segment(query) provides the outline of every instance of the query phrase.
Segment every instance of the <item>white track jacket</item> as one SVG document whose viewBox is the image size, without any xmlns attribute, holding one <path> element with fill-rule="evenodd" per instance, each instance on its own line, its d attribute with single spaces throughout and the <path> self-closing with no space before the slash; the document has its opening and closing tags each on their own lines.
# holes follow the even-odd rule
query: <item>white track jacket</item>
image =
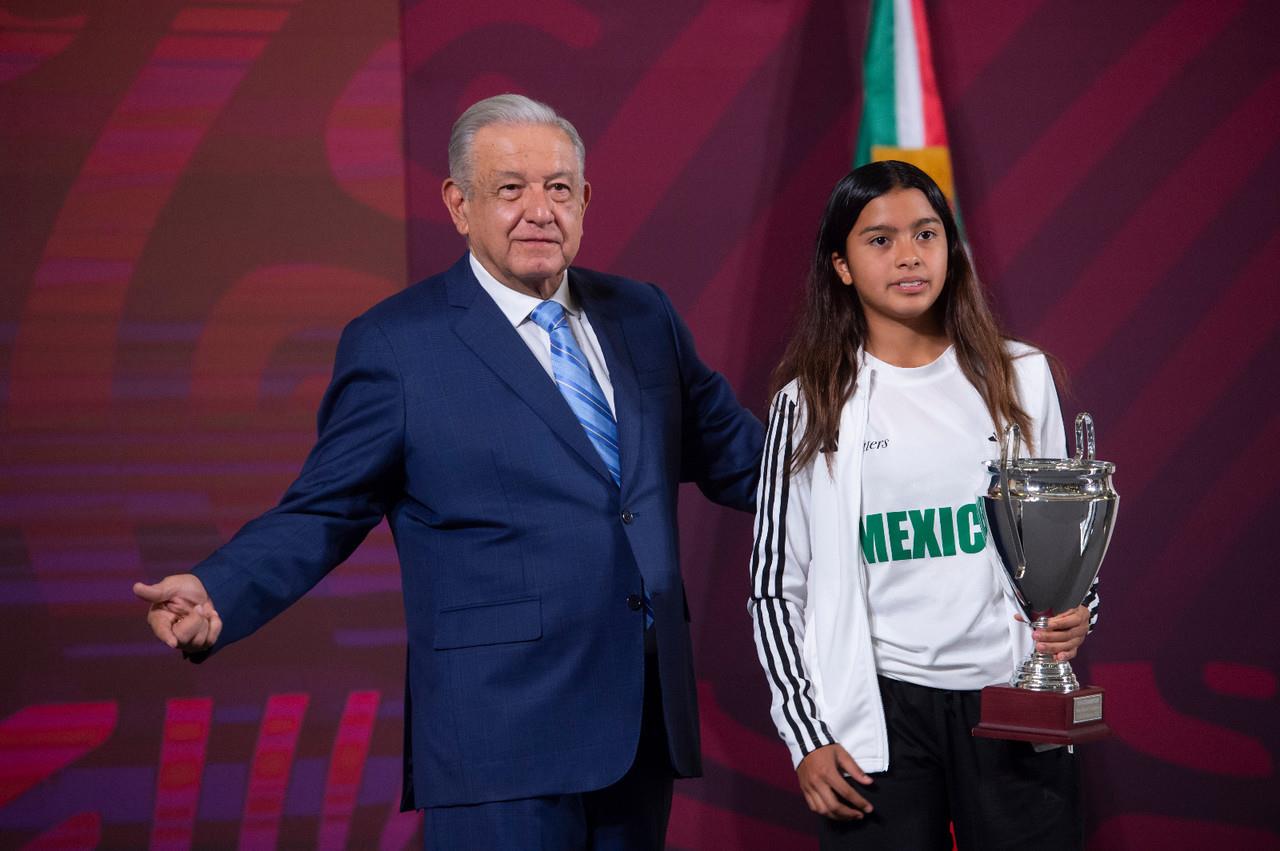
<svg viewBox="0 0 1280 851">
<path fill-rule="evenodd" d="M 759 486 L 751 571 L 752 593 L 749 602 L 758 654 L 772 690 L 772 718 L 796 765 L 810 751 L 838 741 L 866 772 L 885 771 L 889 763 L 887 735 L 878 686 L 867 609 L 866 578 L 859 533 L 862 451 L 870 401 L 875 395 L 876 369 L 865 365 L 859 371 L 856 389 L 841 411 L 838 446 L 830 471 L 823 453 L 791 476 L 785 472 L 805 426 L 805 408 L 794 380 L 780 391 L 772 402 Z M 1018 396 L 1030 417 L 1038 457 L 1066 456 L 1060 407 L 1047 360 L 1037 349 L 1011 342 Z M 1009 625 L 1010 675 L 1032 649 L 1031 629 L 1013 618 L 1020 611 L 992 543 L 986 547 L 992 570 L 999 573 Z M 1091 610 L 1091 629 L 1097 615 L 1096 581 L 1085 602 Z M 991 459 L 973 458 L 975 465 Z"/>
</svg>

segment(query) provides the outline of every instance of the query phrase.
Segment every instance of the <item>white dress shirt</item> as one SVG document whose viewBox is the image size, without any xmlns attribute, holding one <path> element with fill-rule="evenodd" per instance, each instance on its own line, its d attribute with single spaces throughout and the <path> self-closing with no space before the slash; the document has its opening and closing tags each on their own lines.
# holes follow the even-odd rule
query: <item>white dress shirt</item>
<svg viewBox="0 0 1280 851">
<path fill-rule="evenodd" d="M 469 257 L 471 267 L 478 281 L 516 330 L 549 376 L 554 380 L 549 333 L 530 318 L 531 312 L 542 303 L 540 299 L 515 290 L 501 283 L 488 272 L 472 253 Z M 562 275 L 558 288 L 551 298 L 561 304 L 567 314 L 570 328 L 606 398 L 611 411 L 616 415 L 613 388 L 599 342 L 584 311 L 572 296 L 567 280 L 567 269 Z"/>
</svg>

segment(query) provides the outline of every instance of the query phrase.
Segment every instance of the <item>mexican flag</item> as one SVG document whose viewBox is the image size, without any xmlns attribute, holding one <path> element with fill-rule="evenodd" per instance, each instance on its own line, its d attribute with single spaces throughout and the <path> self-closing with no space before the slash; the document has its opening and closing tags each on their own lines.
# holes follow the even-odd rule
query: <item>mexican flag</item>
<svg viewBox="0 0 1280 851">
<path fill-rule="evenodd" d="M 954 206 L 952 171 L 942 106 L 937 87 L 923 0 L 873 0 L 863 67 L 864 101 L 854 165 L 890 159 L 902 160 L 914 164 L 933 177 Z"/>
</svg>

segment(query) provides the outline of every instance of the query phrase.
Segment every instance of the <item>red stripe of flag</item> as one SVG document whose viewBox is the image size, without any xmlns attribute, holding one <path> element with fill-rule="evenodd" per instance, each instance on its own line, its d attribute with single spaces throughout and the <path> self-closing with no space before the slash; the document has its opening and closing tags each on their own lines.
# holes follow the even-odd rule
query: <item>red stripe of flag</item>
<svg viewBox="0 0 1280 851">
<path fill-rule="evenodd" d="M 931 43 L 922 0 L 912 0 L 912 11 L 922 93 L 922 104 L 925 146 L 939 146 L 944 147 L 948 146 L 945 124 L 940 96 L 935 75 Z"/>
</svg>

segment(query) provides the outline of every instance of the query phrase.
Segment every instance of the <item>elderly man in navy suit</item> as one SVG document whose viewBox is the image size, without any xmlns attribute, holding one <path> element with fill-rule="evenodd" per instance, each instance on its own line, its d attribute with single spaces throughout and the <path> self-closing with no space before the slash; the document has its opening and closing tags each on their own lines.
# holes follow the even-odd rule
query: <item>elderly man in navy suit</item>
<svg viewBox="0 0 1280 851">
<path fill-rule="evenodd" d="M 478 101 L 457 120 L 451 138 L 443 200 L 470 250 L 449 269 L 384 301 L 350 323 L 342 335 L 313 450 L 279 505 L 248 525 L 191 572 L 134 588 L 151 605 L 148 620 L 158 638 L 198 660 L 248 635 L 295 601 L 345 558 L 384 516 L 390 521 L 400 560 L 408 640 L 404 806 L 425 810 L 426 846 L 441 849 L 661 849 L 675 778 L 701 773 L 687 603 L 678 562 L 677 493 L 681 481 L 694 481 L 711 500 L 740 509 L 752 509 L 763 436 L 759 421 L 740 406 L 725 379 L 698 360 L 689 332 L 662 291 L 650 284 L 572 267 L 592 189 L 584 177 L 584 147 L 574 127 L 544 104 L 511 94 Z"/>
</svg>

